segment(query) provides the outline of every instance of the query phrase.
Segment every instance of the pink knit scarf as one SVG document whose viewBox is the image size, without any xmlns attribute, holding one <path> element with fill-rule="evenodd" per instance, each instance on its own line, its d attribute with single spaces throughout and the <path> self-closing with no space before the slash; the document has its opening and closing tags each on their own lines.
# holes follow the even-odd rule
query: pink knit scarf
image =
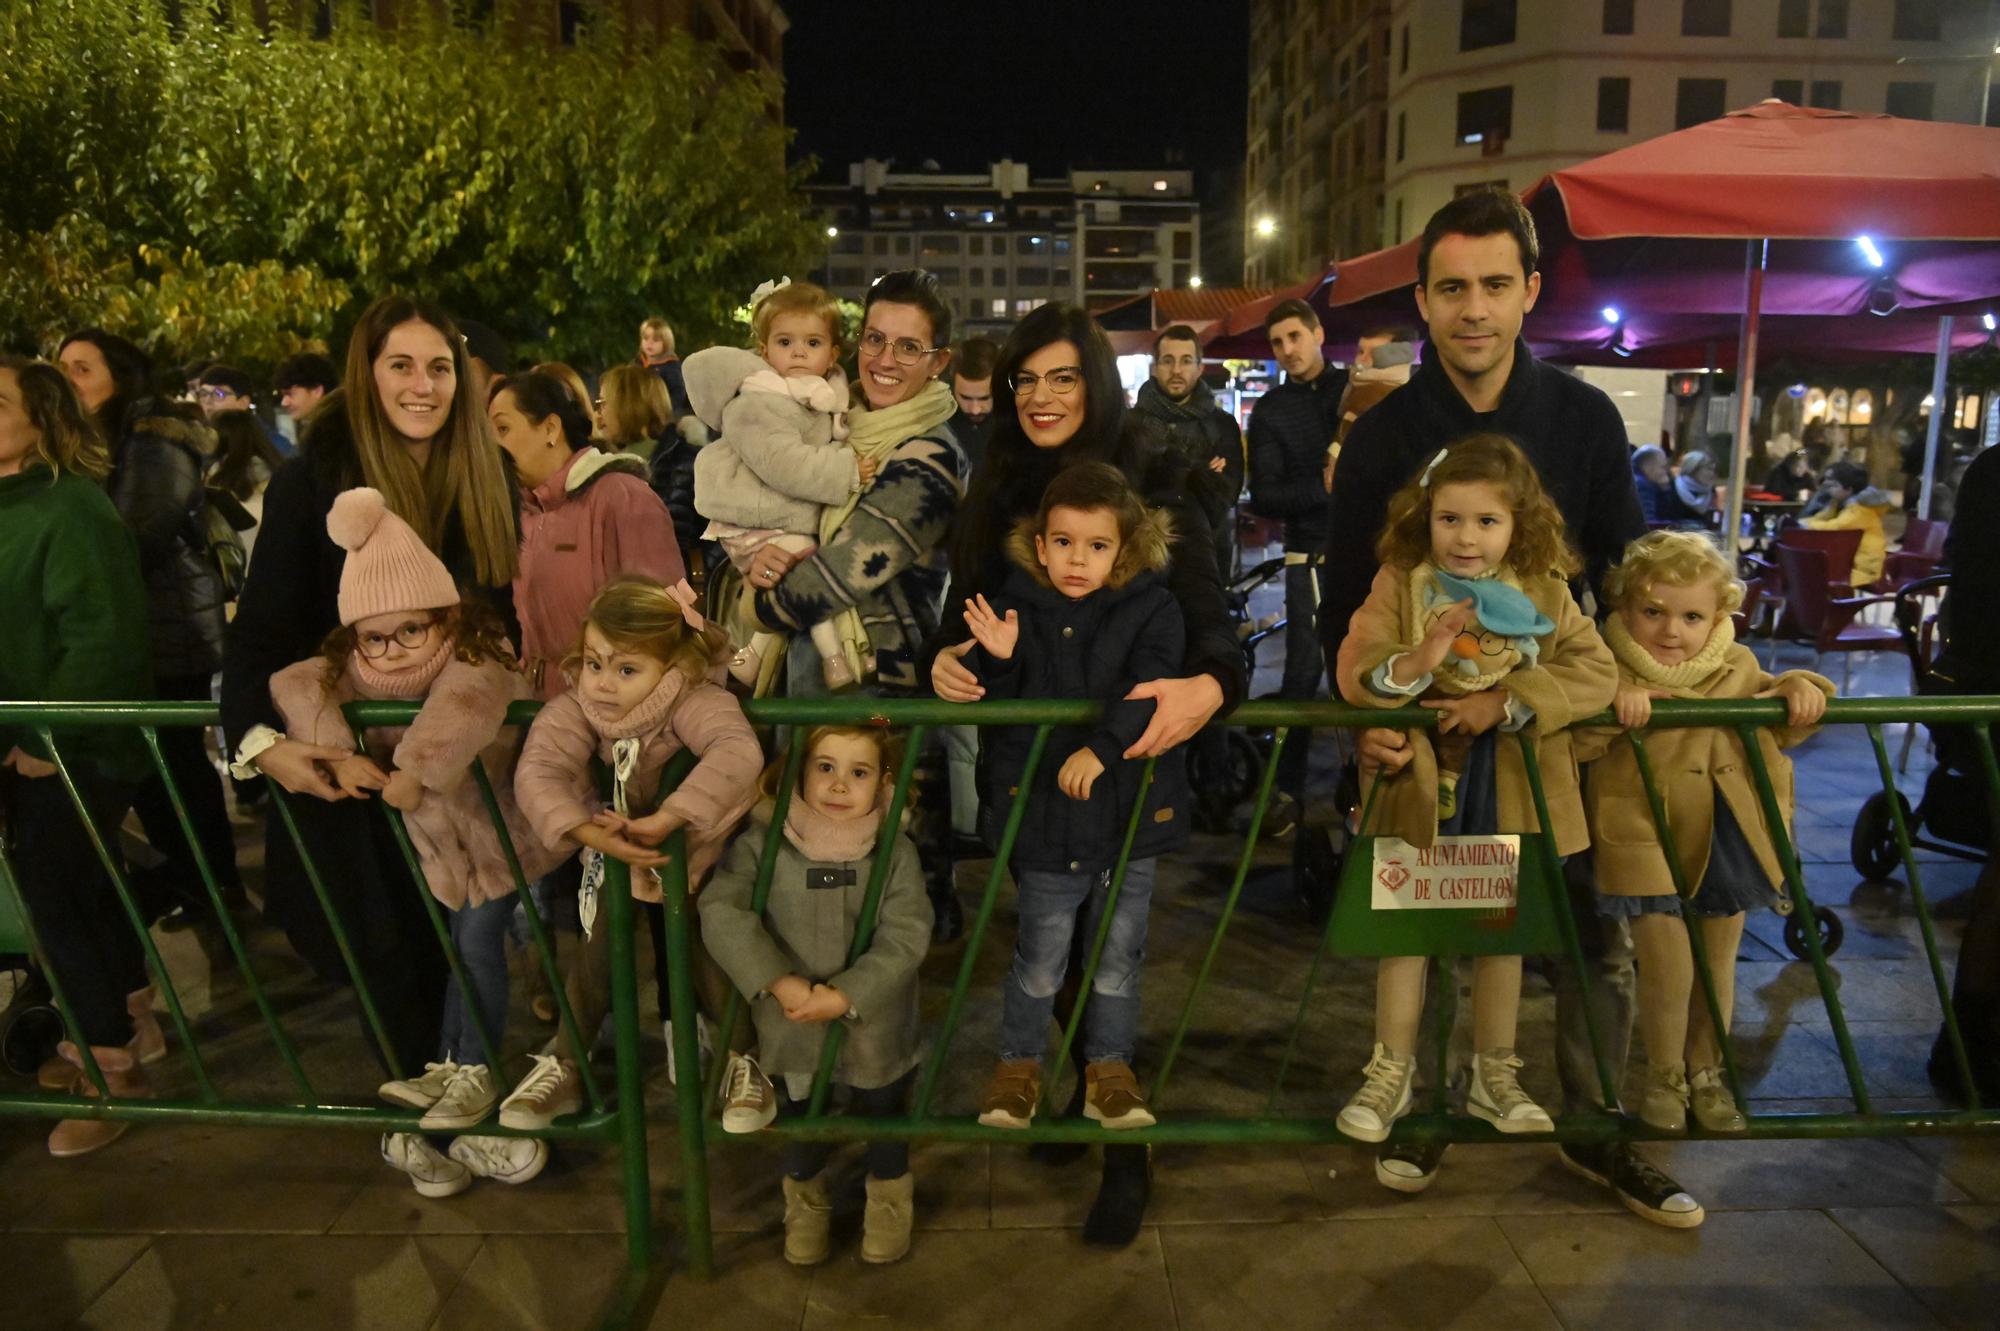
<svg viewBox="0 0 2000 1331">
<path fill-rule="evenodd" d="M 393 671 L 381 671 L 357 650 L 351 655 L 351 666 L 357 682 L 369 697 L 381 700 L 412 700 L 426 697 L 431 686 L 454 655 L 455 643 L 446 635 L 438 634 L 430 655 L 417 664 Z"/>
<path fill-rule="evenodd" d="M 880 804 L 867 814 L 850 819 L 834 819 L 811 808 L 801 794 L 796 794 L 789 804 L 785 824 L 786 838 L 808 859 L 820 862 L 853 862 L 869 859 L 876 844 L 884 812 Z"/>
<path fill-rule="evenodd" d="M 689 680 L 680 669 L 669 668 L 651 692 L 621 716 L 611 717 L 601 708 L 578 693 L 578 701 L 586 717 L 601 739 L 612 740 L 652 736 L 665 724 Z"/>
</svg>

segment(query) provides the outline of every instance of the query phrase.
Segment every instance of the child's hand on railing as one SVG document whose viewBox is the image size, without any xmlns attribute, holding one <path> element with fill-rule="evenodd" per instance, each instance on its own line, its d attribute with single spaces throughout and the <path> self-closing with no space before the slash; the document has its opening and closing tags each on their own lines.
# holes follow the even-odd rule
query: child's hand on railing
<svg viewBox="0 0 2000 1331">
<path fill-rule="evenodd" d="M 1058 774 L 1058 785 L 1063 793 L 1073 799 L 1081 801 L 1088 799 L 1095 781 L 1105 770 L 1103 763 L 1089 748 L 1083 748 L 1072 754 L 1064 763 Z"/>
<path fill-rule="evenodd" d="M 384 801 L 403 813 L 413 812 L 422 804 L 424 793 L 422 785 L 414 773 L 400 769 L 391 774 L 381 789 Z"/>
<path fill-rule="evenodd" d="M 11 767 L 25 778 L 42 779 L 56 774 L 57 769 L 54 764 L 26 753 L 17 746 L 9 750 L 4 760 L 0 760 L 0 766 Z"/>
<path fill-rule="evenodd" d="M 964 619 L 975 640 L 996 660 L 1010 660 L 1018 642 L 1019 632 L 1018 612 L 1010 608 L 1003 618 L 995 613 L 982 594 L 965 602 Z"/>
<path fill-rule="evenodd" d="M 1620 724 L 1627 729 L 1636 729 L 1646 726 L 1650 720 L 1652 700 L 1671 697 L 1668 693 L 1643 688 L 1621 682 L 1618 686 L 1613 705 L 1614 714 Z"/>
<path fill-rule="evenodd" d="M 824 984 L 816 984 L 811 986 L 808 996 L 797 1008 L 787 1010 L 786 1014 L 789 1019 L 799 1023 L 829 1022 L 843 1017 L 851 1008 L 851 1002 L 838 990 Z"/>
<path fill-rule="evenodd" d="M 1367 777 L 1393 777 L 1399 774 L 1415 756 L 1406 733 L 1382 727 L 1369 727 L 1360 732 L 1357 742 L 1357 761 L 1360 774 Z"/>
<path fill-rule="evenodd" d="M 667 863 L 670 858 L 651 847 L 640 845 L 628 840 L 613 830 L 596 822 L 587 822 L 570 829 L 568 835 L 581 844 L 622 862 L 633 868 L 653 868 Z"/>
<path fill-rule="evenodd" d="M 1419 705 L 1440 713 L 1439 732 L 1448 733 L 1458 730 L 1474 736 L 1485 733 L 1504 722 L 1507 716 L 1507 695 L 1503 689 L 1492 688 L 1456 697 L 1424 701 Z"/>
<path fill-rule="evenodd" d="M 622 817 L 610 811 L 601 812 L 597 819 L 600 826 L 604 826 L 642 844 L 657 846 L 674 832 L 686 825 L 686 818 L 665 806 L 641 818 Z"/>
<path fill-rule="evenodd" d="M 1783 697 L 1787 704 L 1789 724 L 1794 727 L 1815 724 L 1825 715 L 1827 699 L 1823 691 L 1804 678 L 1795 677 L 1776 684 L 1773 688 L 1756 694 L 1757 699 Z"/>
<path fill-rule="evenodd" d="M 326 764 L 342 797 L 365 799 L 369 797 L 368 792 L 383 790 L 390 778 L 373 760 L 362 754 L 357 753 L 343 756 Z"/>
</svg>

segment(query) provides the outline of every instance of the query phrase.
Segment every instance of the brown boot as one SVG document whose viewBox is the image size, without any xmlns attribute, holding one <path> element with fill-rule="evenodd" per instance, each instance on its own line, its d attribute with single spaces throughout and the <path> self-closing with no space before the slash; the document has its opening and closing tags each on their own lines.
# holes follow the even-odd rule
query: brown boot
<svg viewBox="0 0 2000 1331">
<path fill-rule="evenodd" d="M 830 1199 L 823 1175 L 802 1181 L 785 1176 L 782 1181 L 785 1202 L 784 1223 L 784 1258 L 791 1264 L 809 1266 L 825 1262 L 830 1252 Z"/>
<path fill-rule="evenodd" d="M 866 1204 L 863 1219 L 862 1261 L 879 1265 L 897 1261 L 909 1252 L 914 1217 L 913 1196 L 913 1176 L 907 1172 L 899 1178 L 885 1181 L 871 1176 L 866 1179 Z"/>
<path fill-rule="evenodd" d="M 128 1124 L 107 1118 L 60 1121 L 48 1139 L 50 1154 L 61 1159 L 92 1153 L 123 1135 Z M 144 1098 L 151 1094 L 143 1070 L 129 1048 L 92 1047 L 92 1052 L 113 1098 Z M 65 1041 L 58 1048 L 62 1056 L 73 1068 L 76 1077 L 71 1087 L 72 1093 L 94 1099 L 99 1093 L 86 1072 L 81 1052 L 75 1044 Z"/>
</svg>

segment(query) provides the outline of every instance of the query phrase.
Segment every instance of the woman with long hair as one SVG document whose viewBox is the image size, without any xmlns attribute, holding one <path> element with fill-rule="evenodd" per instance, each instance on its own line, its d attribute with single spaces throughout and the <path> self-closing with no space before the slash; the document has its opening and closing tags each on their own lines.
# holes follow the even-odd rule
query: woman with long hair
<svg viewBox="0 0 2000 1331">
<path fill-rule="evenodd" d="M 377 1052 L 400 1075 L 415 1075 L 433 1055 L 441 1021 L 447 969 L 418 892 L 386 819 L 362 801 L 345 799 L 328 768 L 345 753 L 287 738 L 269 689 L 274 673 L 314 654 L 341 623 L 338 601 L 344 552 L 327 535 L 326 518 L 338 493 L 360 486 L 372 487 L 445 565 L 467 599 L 485 602 L 516 638 L 510 585 L 519 565 L 515 496 L 477 395 L 463 341 L 450 315 L 428 302 L 393 294 L 371 304 L 350 336 L 342 385 L 311 418 L 298 456 L 279 469 L 266 491 L 262 537 L 229 632 L 223 670 L 222 717 L 238 775 L 263 774 L 294 797 L 288 803 L 323 881 L 339 887 L 333 896 L 360 973 L 376 1001 L 388 1047 Z M 344 979 L 347 973 L 284 823 L 274 809 L 266 828 L 266 911 L 322 976 Z"/>
<path fill-rule="evenodd" d="M 606 444 L 611 450 L 642 458 L 649 465 L 651 486 L 668 510 L 674 524 L 676 542 L 691 576 L 696 575 L 699 534 L 705 526 L 694 505 L 694 462 L 698 444 L 692 429 L 685 433 L 680 427 L 683 422 L 699 427 L 698 418 L 686 417 L 676 422 L 667 385 L 655 375 L 637 365 L 619 365 L 607 371 L 600 382 L 601 414 Z"/>
<path fill-rule="evenodd" d="M 0 642 L 0 700 L 23 701 L 145 698 L 149 692 L 145 596 L 134 539 L 99 485 L 111 467 L 98 432 L 62 372 L 47 364 L 0 356 L 0 603 L 8 607 L 9 631 Z M 46 747 L 28 727 L 0 727 L 0 810 L 22 899 L 32 917 L 43 963 L 61 984 L 77 1024 L 40 1080 L 52 1089 L 95 1096 L 79 1047 L 87 1044 L 112 1094 L 123 1097 L 147 1094 L 143 1065 L 164 1053 L 140 945 Z M 129 732 L 56 730 L 53 738 L 104 845 L 116 854 L 116 829 L 146 759 Z M 52 1154 L 66 1157 L 96 1150 L 118 1137 L 127 1125 L 107 1119 L 60 1122 L 48 1140 Z"/>
<path fill-rule="evenodd" d="M 218 412 L 209 422 L 218 442 L 207 475 L 207 484 L 226 493 L 240 503 L 251 518 L 261 523 L 264 493 L 273 474 L 284 460 L 251 412 L 240 410 Z M 246 558 L 253 552 L 257 529 L 256 525 L 239 533 L 244 545 Z"/>
<path fill-rule="evenodd" d="M 72 332 L 59 349 L 60 363 L 109 448 L 111 467 L 106 490 L 138 541 L 146 590 L 153 696 L 208 703 L 221 661 L 227 597 L 219 570 L 207 551 L 205 474 L 216 438 L 197 408 L 158 399 L 150 394 L 151 360 L 130 341 L 95 327 Z M 208 759 L 203 729 L 166 726 L 159 733 L 162 758 L 183 799 L 201 851 L 228 903 L 235 908 L 244 900 L 221 780 Z M 165 858 L 159 869 L 141 875 L 149 910 L 165 911 L 177 904 L 198 915 L 212 910 L 202 876 L 164 781 L 156 776 L 142 783 L 133 800 L 150 844 Z"/>
<path fill-rule="evenodd" d="M 1060 471 L 1083 461 L 1116 466 L 1149 507 L 1168 511 L 1173 528 L 1168 582 L 1185 618 L 1186 644 L 1181 676 L 1141 682 L 1129 697 L 1154 700 L 1154 719 L 1127 757 L 1146 757 L 1174 747 L 1241 700 L 1248 683 L 1242 655 L 1228 617 L 1209 528 L 1186 460 L 1148 437 L 1129 416 L 1113 353 L 1097 321 L 1079 307 L 1051 304 L 1040 307 L 1018 323 L 1002 348 L 992 381 L 1002 400 L 984 460 L 967 495 L 953 547 L 945 621 L 930 643 L 929 677 L 938 698 L 974 702 L 985 693 L 961 659 L 974 645 L 961 612 L 979 596 L 993 594 L 1007 566 L 1003 550 L 1009 532 L 1023 517 L 1035 514 L 1049 482 Z M 1123 1247 L 1138 1233 L 1150 1193 L 1147 1147 L 1106 1145 L 1100 1191 L 1084 1227 L 1087 1241 Z M 1085 1081 L 1080 1066 L 1070 1116 L 1081 1112 Z M 1073 985 L 1083 966 L 1075 957 L 1066 971 Z M 1088 999 L 1076 994 L 1064 1006 Z"/>
</svg>

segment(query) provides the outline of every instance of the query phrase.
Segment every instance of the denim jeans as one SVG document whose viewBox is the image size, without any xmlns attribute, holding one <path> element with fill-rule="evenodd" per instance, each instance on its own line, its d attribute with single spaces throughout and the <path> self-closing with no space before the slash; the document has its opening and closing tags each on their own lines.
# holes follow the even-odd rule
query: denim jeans
<svg viewBox="0 0 2000 1331">
<path fill-rule="evenodd" d="M 472 997 L 496 1047 L 489 1052 L 482 1045 L 477 1025 L 455 974 L 447 984 L 438 1057 L 465 1063 L 495 1063 L 503 1057 L 509 991 L 505 939 L 517 900 L 510 894 L 475 906 L 470 905 L 449 913 L 450 936 L 475 991 Z"/>
<path fill-rule="evenodd" d="M 1085 930 L 1085 955 L 1100 926 L 1112 874 L 1024 870 L 1017 875 L 1019 914 L 1016 951 L 1003 992 L 1000 1056 L 1005 1061 L 1043 1061 L 1054 1001 L 1066 975 L 1079 909 L 1088 898 L 1090 905 Z M 1157 860 L 1149 858 L 1130 861 L 1086 1007 L 1083 1032 L 1084 1057 L 1090 1062 L 1112 1059 L 1131 1062 L 1135 1049 L 1140 1009 L 1140 975 Z"/>
</svg>

